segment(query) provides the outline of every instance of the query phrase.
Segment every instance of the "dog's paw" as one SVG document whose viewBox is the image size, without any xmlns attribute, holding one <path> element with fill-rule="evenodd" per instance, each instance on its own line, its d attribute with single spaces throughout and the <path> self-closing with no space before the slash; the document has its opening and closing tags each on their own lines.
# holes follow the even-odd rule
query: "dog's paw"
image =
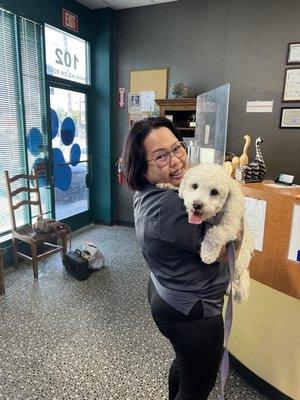
<svg viewBox="0 0 300 400">
<path fill-rule="evenodd" d="M 233 284 L 232 286 L 233 300 L 237 302 L 238 303 L 242 303 L 248 299 L 249 295 L 250 294 L 243 290 L 237 285 Z"/>
<path fill-rule="evenodd" d="M 176 187 L 170 184 L 166 183 L 159 183 L 155 185 L 157 186 L 156 187 L 163 190 L 176 189 L 177 189 Z"/>
<path fill-rule="evenodd" d="M 239 279 L 232 281 L 232 289 L 233 299 L 238 303 L 242 303 L 247 300 L 249 296 L 249 292 L 250 286 L 247 282 L 247 284 L 243 283 L 243 281 Z"/>
<path fill-rule="evenodd" d="M 220 253 L 220 249 L 213 248 L 205 243 L 203 242 L 201 246 L 200 255 L 200 256 L 202 260 L 205 264 L 210 264 L 214 263 L 217 259 Z"/>
</svg>

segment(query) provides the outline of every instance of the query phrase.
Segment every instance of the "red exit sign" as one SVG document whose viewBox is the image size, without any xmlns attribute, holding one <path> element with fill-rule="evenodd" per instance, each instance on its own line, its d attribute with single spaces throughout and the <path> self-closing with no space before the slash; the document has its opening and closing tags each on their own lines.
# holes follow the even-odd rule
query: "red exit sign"
<svg viewBox="0 0 300 400">
<path fill-rule="evenodd" d="M 78 33 L 79 31 L 79 21 L 78 16 L 74 14 L 67 10 L 63 9 L 62 8 L 62 12 L 63 26 L 73 31 Z"/>
</svg>

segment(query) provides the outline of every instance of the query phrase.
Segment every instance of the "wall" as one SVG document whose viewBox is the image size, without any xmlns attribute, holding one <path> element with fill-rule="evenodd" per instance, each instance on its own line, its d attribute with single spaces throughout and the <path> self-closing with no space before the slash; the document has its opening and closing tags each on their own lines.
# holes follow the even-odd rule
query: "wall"
<svg viewBox="0 0 300 400">
<path fill-rule="evenodd" d="M 87 40 L 91 40 L 93 36 L 91 28 L 91 22 L 92 12 L 88 8 L 73 0 L 43 0 L 42 6 L 34 0 L 0 0 L 0 6 L 5 6 L 8 10 L 21 13 L 37 22 L 50 24 L 58 28 L 64 29 L 62 23 L 62 10 L 63 8 L 68 10 L 79 16 L 79 36 Z M 67 30 L 65 30 L 75 35 L 77 34 Z"/>
<path fill-rule="evenodd" d="M 124 86 L 128 92 L 129 70 L 169 67 L 169 82 L 182 80 L 200 93 L 207 91 L 227 82 L 231 82 L 231 88 L 228 131 L 227 150 L 240 154 L 243 144 L 242 136 L 249 132 L 253 138 L 261 136 L 265 139 L 262 148 L 268 171 L 268 177 L 275 178 L 281 171 L 295 176 L 296 182 L 300 184 L 300 144 L 299 131 L 291 129 L 279 129 L 281 101 L 288 42 L 299 41 L 298 21 L 300 13 L 300 2 L 296 0 L 277 1 L 271 0 L 186 0 L 159 5 L 124 10 L 117 12 L 116 87 Z M 116 190 L 116 220 L 133 222 L 132 195 L 119 186 Z M 127 109 L 118 109 L 116 111 L 116 159 L 120 154 L 123 141 L 128 124 L 127 117 Z M 245 114 L 246 102 L 253 100 L 274 100 L 273 113 Z"/>
</svg>

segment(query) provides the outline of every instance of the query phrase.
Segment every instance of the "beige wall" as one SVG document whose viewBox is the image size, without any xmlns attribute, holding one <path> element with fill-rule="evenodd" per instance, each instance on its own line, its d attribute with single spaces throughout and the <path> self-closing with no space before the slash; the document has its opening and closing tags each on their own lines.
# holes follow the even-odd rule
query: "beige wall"
<svg viewBox="0 0 300 400">
<path fill-rule="evenodd" d="M 233 325 L 229 342 L 229 352 L 245 366 L 268 383 L 293 399 L 300 400 L 300 301 L 268 287 L 256 281 L 251 280 L 251 294 L 249 300 L 242 305 L 234 304 L 234 312 Z"/>
</svg>

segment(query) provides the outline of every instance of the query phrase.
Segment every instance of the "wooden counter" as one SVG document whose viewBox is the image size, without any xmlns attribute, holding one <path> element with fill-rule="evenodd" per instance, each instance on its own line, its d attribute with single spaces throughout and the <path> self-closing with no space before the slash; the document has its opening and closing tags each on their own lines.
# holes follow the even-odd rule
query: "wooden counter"
<svg viewBox="0 0 300 400">
<path fill-rule="evenodd" d="M 265 184 L 273 182 L 271 181 L 265 181 L 260 183 L 248 183 L 243 185 L 243 189 L 245 196 L 256 199 L 265 200 L 267 203 L 263 247 L 263 252 L 255 250 L 254 255 L 250 267 L 250 272 L 251 278 L 279 291 L 294 297 L 300 300 L 300 263 L 288 259 L 291 232 L 294 209 L 294 204 L 300 204 L 300 187 L 272 187 Z"/>
<path fill-rule="evenodd" d="M 300 188 L 283 188 L 266 186 L 266 181 L 262 183 L 254 183 L 242 185 L 245 195 L 250 198 L 263 200 L 267 201 L 263 246 L 263 252 L 255 251 L 250 267 L 251 282 L 249 299 L 244 303 L 234 305 L 233 329 L 229 341 L 229 352 L 246 368 L 279 392 L 270 391 L 268 386 L 266 391 L 271 399 L 283 399 L 287 398 L 300 400 L 300 301 L 300 262 L 292 261 L 288 259 L 294 205 L 300 203 Z"/>
</svg>

